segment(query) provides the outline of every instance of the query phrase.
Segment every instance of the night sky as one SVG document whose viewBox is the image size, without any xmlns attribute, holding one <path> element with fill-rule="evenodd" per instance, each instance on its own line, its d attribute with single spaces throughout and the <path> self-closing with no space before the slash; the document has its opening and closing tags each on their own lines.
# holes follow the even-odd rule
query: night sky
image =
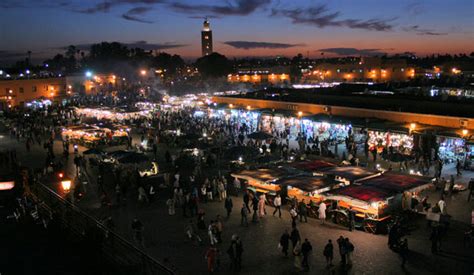
<svg viewBox="0 0 474 275">
<path fill-rule="evenodd" d="M 209 16 L 214 38 L 214 50 L 229 56 L 268 56 L 283 55 L 290 56 L 300 53 L 314 57 L 321 55 L 321 51 L 325 51 L 325 56 L 346 55 L 413 52 L 420 55 L 435 53 L 469 53 L 474 51 L 474 0 L 391 1 L 369 0 L 328 0 L 324 1 L 304 0 L 181 0 L 112 0 L 104 1 L 82 0 L 0 0 L 0 60 L 24 58 L 26 50 L 31 50 L 34 58 L 39 59 L 63 51 L 63 47 L 73 44 L 85 49 L 92 43 L 104 41 L 136 44 L 147 49 L 160 49 L 167 52 L 179 54 L 186 58 L 194 58 L 200 55 L 200 33 L 204 16 Z"/>
</svg>

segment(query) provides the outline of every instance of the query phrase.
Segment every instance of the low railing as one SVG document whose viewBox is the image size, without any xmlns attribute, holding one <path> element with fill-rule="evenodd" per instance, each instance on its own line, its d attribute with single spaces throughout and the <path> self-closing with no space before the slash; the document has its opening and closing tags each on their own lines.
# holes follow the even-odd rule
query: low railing
<svg viewBox="0 0 474 275">
<path fill-rule="evenodd" d="M 120 268 L 128 274 L 175 274 L 174 271 L 160 263 L 120 236 L 107 228 L 101 223 L 68 201 L 64 199 L 48 187 L 42 184 L 36 184 L 30 189 L 37 200 L 44 203 L 40 204 L 49 212 L 59 219 L 62 224 L 78 236 L 83 237 L 90 233 L 95 236 L 94 240 L 98 242 L 96 247 L 100 247 L 102 253 L 107 259 L 111 263 Z"/>
</svg>

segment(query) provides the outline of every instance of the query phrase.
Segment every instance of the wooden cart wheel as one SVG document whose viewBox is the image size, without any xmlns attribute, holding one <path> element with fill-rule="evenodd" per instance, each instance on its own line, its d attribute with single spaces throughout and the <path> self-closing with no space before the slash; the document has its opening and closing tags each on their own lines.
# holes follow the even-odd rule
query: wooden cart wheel
<svg viewBox="0 0 474 275">
<path fill-rule="evenodd" d="M 377 222 L 376 222 L 372 220 L 364 220 L 363 225 L 364 231 L 368 232 L 369 233 L 375 234 L 377 230 Z"/>
<path fill-rule="evenodd" d="M 349 221 L 348 222 L 348 217 L 342 213 L 341 212 L 337 212 L 335 213 L 336 217 L 336 224 L 338 224 L 345 227 L 348 227 Z"/>
</svg>

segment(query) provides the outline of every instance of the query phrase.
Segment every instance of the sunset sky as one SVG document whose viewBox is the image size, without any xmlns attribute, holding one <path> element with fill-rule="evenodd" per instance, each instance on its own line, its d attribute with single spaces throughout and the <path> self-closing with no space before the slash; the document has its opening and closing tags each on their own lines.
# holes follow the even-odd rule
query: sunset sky
<svg viewBox="0 0 474 275">
<path fill-rule="evenodd" d="M 77 45 L 85 49 L 92 43 L 104 41 L 115 41 L 178 54 L 186 58 L 195 58 L 200 56 L 200 34 L 203 18 L 209 16 L 214 38 L 214 50 L 230 57 L 292 55 L 299 53 L 313 57 L 320 56 L 322 51 L 328 56 L 352 54 L 357 55 L 411 52 L 421 55 L 433 53 L 469 53 L 474 51 L 474 0 L 391 1 L 379 0 L 328 0 L 324 1 L 306 0 L 203 0 L 112 0 L 104 1 L 82 0 L 0 0 L 0 60 L 23 59 L 27 50 L 33 51 L 33 58 L 39 60 L 59 52 L 69 45 Z"/>
</svg>

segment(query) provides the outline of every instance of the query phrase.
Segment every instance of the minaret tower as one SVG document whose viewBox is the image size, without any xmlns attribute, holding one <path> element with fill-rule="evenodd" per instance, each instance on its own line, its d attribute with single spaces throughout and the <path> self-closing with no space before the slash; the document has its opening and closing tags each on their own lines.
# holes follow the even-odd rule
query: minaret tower
<svg viewBox="0 0 474 275">
<path fill-rule="evenodd" d="M 203 24 L 203 29 L 201 33 L 202 51 L 202 56 L 205 56 L 211 54 L 213 51 L 212 36 L 212 32 L 210 28 L 210 24 L 208 19 L 206 17 L 205 20 Z"/>
</svg>

